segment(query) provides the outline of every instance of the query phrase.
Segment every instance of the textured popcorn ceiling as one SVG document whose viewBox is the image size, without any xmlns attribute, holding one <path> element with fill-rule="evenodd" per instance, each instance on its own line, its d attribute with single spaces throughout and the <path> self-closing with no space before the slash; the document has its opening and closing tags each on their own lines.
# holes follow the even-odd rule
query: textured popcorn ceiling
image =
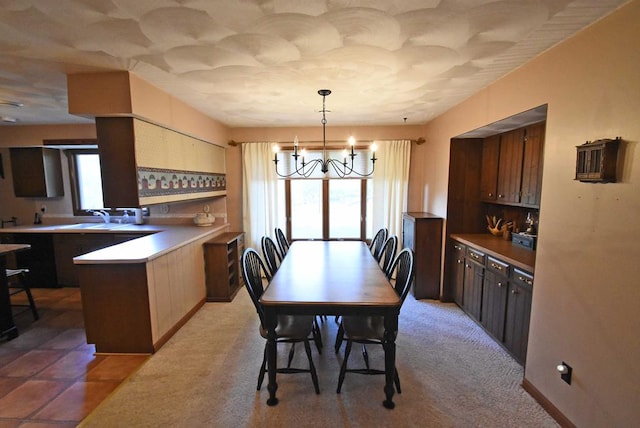
<svg viewBox="0 0 640 428">
<path fill-rule="evenodd" d="M 55 123 L 87 121 L 67 114 L 66 73 L 112 70 L 127 70 L 229 126 L 286 126 L 319 124 L 322 101 L 316 90 L 326 87 L 334 92 L 327 98 L 328 124 L 381 124 L 424 123 L 623 4 L 627 0 L 522 0 L 500 1 L 476 0 L 37 0 L 0 0 L 0 117 L 15 117 L 19 123 Z M 20 108 L 2 105 L 1 101 L 15 101 L 25 104 Z"/>
</svg>

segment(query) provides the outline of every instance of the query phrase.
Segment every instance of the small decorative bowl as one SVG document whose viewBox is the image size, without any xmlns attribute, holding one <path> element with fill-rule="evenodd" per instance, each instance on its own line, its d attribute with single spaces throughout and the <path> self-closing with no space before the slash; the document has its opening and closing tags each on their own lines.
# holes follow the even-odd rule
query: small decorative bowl
<svg viewBox="0 0 640 428">
<path fill-rule="evenodd" d="M 213 224 L 215 220 L 215 217 L 210 213 L 199 213 L 194 216 L 193 222 L 198 226 L 209 226 Z"/>
</svg>

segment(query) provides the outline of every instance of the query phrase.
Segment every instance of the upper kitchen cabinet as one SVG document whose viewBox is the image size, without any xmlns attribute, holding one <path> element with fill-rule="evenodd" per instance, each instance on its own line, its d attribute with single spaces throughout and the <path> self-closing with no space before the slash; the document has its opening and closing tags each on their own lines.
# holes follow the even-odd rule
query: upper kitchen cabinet
<svg viewBox="0 0 640 428">
<path fill-rule="evenodd" d="M 522 177 L 521 188 L 521 201 L 524 206 L 539 207 L 540 201 L 543 166 L 543 154 L 545 127 L 545 122 L 535 124 L 525 128 L 524 150 L 523 157 Z"/>
<path fill-rule="evenodd" d="M 524 129 L 517 129 L 505 133 L 501 135 L 500 154 L 498 172 L 497 201 L 503 203 L 514 204 L 520 202 L 520 196 L 522 173 L 522 163 L 524 147 Z"/>
<path fill-rule="evenodd" d="M 545 121 L 500 134 L 487 137 L 482 142 L 482 161 L 480 183 L 480 200 L 486 202 L 524 207 L 539 208 L 542 174 Z"/>
<path fill-rule="evenodd" d="M 481 200 L 489 202 L 495 202 L 497 197 L 498 167 L 500 144 L 500 135 L 494 135 L 484 139 L 482 147 L 482 171 L 480 187 L 481 195 Z"/>
<path fill-rule="evenodd" d="M 10 155 L 12 168 L 14 191 L 16 197 L 25 197 L 44 198 L 59 197 L 64 196 L 60 150 L 41 147 L 26 147 L 22 148 L 10 148 Z"/>
<path fill-rule="evenodd" d="M 142 120 L 129 117 L 96 117 L 96 123 L 102 175 L 104 202 L 105 207 L 132 207 L 226 195 L 226 182 L 225 149 L 204 141 Z"/>
</svg>

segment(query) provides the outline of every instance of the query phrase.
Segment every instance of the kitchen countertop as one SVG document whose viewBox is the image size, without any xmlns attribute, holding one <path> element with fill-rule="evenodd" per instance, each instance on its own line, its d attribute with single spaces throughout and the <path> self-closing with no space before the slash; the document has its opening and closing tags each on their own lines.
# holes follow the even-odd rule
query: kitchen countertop
<svg viewBox="0 0 640 428">
<path fill-rule="evenodd" d="M 528 272 L 533 273 L 534 271 L 536 252 L 532 250 L 512 244 L 512 242 L 489 234 L 451 234 L 451 238 L 459 241 L 464 244 L 471 246 L 486 253 L 487 254 L 500 259 Z"/>
<path fill-rule="evenodd" d="M 13 234 L 26 233 L 41 233 L 54 234 L 65 233 L 92 233 L 127 234 L 138 233 L 146 235 L 131 240 L 75 257 L 74 264 L 106 264 L 141 263 L 147 262 L 180 247 L 209 235 L 213 236 L 228 229 L 229 224 L 216 224 L 211 226 L 171 225 L 154 225 L 148 224 L 140 225 L 130 224 L 82 223 L 80 224 L 40 225 L 22 226 L 0 229 L 0 233 L 9 233 Z"/>
</svg>

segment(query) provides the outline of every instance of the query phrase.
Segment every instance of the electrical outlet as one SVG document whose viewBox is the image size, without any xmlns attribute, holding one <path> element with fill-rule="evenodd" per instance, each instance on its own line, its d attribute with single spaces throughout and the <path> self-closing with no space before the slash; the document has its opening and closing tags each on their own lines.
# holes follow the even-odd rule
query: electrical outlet
<svg viewBox="0 0 640 428">
<path fill-rule="evenodd" d="M 557 370 L 560 374 L 561 375 L 561 379 L 567 383 L 567 384 L 571 385 L 572 371 L 572 367 L 563 361 L 562 363 L 557 366 Z"/>
</svg>

